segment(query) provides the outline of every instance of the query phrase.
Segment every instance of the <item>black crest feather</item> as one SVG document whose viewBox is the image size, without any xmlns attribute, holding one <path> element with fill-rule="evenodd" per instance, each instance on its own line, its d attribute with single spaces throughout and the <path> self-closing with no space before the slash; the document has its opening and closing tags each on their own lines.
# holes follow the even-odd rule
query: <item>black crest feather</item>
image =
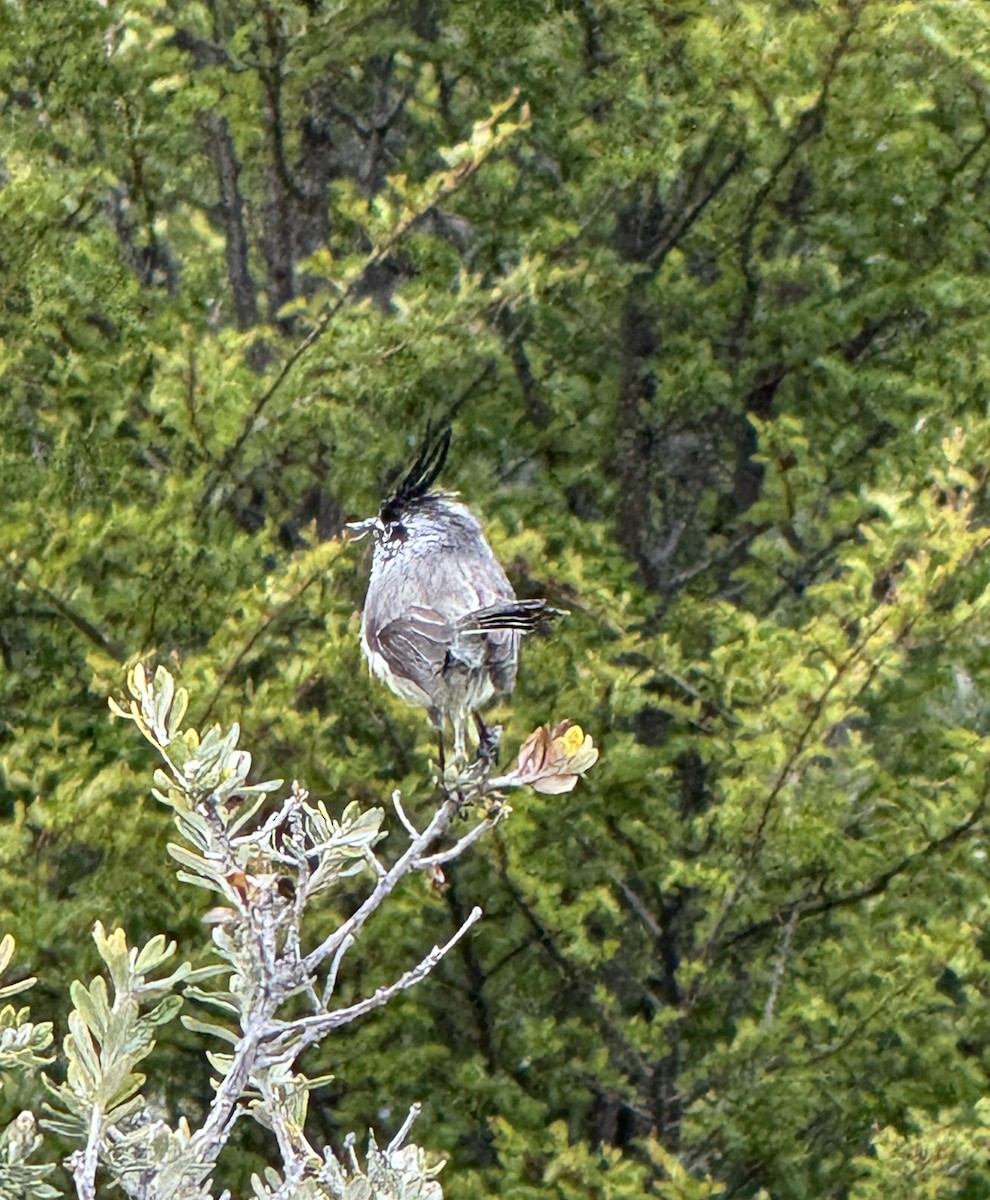
<svg viewBox="0 0 990 1200">
<path fill-rule="evenodd" d="M 429 430 L 416 460 L 390 496 L 382 503 L 380 515 L 386 521 L 397 520 L 405 509 L 428 494 L 429 490 L 439 475 L 446 461 L 451 441 L 451 430 L 449 426 L 434 437 Z"/>
</svg>

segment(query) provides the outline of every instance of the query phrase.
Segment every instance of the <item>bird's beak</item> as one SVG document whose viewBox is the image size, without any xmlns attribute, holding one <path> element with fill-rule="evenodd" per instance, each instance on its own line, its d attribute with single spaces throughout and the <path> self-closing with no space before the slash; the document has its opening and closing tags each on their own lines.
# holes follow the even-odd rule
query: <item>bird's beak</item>
<svg viewBox="0 0 990 1200">
<path fill-rule="evenodd" d="M 358 541 L 362 539 L 374 529 L 378 521 L 377 516 L 360 521 L 345 524 L 343 529 L 345 541 Z"/>
</svg>

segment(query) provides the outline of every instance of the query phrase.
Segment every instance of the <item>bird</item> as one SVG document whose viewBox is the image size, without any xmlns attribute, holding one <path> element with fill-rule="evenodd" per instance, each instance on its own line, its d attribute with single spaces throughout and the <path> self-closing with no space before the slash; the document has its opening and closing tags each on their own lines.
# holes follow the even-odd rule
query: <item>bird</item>
<svg viewBox="0 0 990 1200">
<path fill-rule="evenodd" d="M 373 535 L 374 547 L 369 580 L 361 621 L 361 646 L 372 673 L 408 704 L 424 707 L 437 733 L 439 773 L 445 772 L 445 730 L 451 729 L 454 761 L 461 769 L 466 765 L 469 721 L 474 720 L 478 737 L 477 760 L 494 761 L 499 731 L 487 728 L 479 711 L 498 695 L 510 694 L 516 682 L 520 637 L 560 614 L 543 599 L 518 600 L 477 519 L 453 492 L 432 489 L 446 462 L 452 436 L 449 426 L 434 437 L 428 432 L 415 462 L 381 504 L 377 516 L 345 526 L 351 538 Z"/>
</svg>

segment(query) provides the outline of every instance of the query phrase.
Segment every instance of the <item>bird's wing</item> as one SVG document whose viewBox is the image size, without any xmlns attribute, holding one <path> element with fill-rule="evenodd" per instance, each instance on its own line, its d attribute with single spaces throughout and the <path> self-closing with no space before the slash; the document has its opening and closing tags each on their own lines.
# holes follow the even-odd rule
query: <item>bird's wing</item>
<svg viewBox="0 0 990 1200">
<path fill-rule="evenodd" d="M 416 607 L 402 617 L 394 620 L 374 632 L 374 642 L 392 672 L 416 685 L 429 698 L 435 700 L 438 683 L 453 636 L 451 624 L 435 610 Z"/>
<path fill-rule="evenodd" d="M 363 620 L 364 637 L 371 668 L 405 699 L 428 707 L 442 707 L 452 702 L 467 677 L 487 676 L 495 692 L 511 692 L 515 680 L 519 632 L 532 628 L 544 602 L 516 601 L 511 586 L 487 545 L 482 542 L 472 553 L 446 552 L 441 548 L 417 561 L 417 571 L 407 571 L 390 580 L 390 587 L 370 590 Z"/>
</svg>

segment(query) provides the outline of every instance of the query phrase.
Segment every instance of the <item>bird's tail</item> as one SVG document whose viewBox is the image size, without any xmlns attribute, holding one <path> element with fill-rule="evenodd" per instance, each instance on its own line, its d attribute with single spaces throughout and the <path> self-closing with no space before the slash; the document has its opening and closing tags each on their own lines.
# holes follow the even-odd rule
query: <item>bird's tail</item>
<svg viewBox="0 0 990 1200">
<path fill-rule="evenodd" d="M 511 630 L 528 633 L 547 626 L 555 619 L 565 615 L 562 611 L 550 607 L 544 599 L 505 601 L 470 612 L 458 622 L 458 632 L 464 634 L 479 634 L 502 630 Z"/>
</svg>

